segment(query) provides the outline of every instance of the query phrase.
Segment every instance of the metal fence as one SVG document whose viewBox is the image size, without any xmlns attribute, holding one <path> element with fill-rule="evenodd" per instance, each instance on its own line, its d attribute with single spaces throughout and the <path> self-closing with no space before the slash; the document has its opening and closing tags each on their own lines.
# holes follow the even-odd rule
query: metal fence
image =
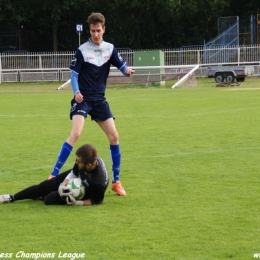
<svg viewBox="0 0 260 260">
<path fill-rule="evenodd" d="M 40 81 L 66 81 L 70 76 L 69 67 L 74 54 L 74 52 L 52 52 L 36 53 L 24 51 L 17 52 L 8 52 L 0 54 L 0 82 L 17 82 Z M 212 65 L 260 65 L 260 45 L 248 45 L 250 46 L 216 47 L 212 48 L 200 47 L 187 47 L 179 49 L 161 49 L 164 53 L 164 62 L 166 66 L 177 65 L 200 65 L 200 67 L 206 67 Z M 119 52 L 123 59 L 127 62 L 128 66 L 134 66 L 133 59 L 134 50 L 127 49 L 125 50 L 120 49 Z"/>
</svg>

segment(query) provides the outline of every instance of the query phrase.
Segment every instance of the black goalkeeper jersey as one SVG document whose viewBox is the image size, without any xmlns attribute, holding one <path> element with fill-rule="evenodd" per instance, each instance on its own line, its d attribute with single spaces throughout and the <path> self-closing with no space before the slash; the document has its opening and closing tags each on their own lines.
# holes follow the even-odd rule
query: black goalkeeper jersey
<svg viewBox="0 0 260 260">
<path fill-rule="evenodd" d="M 72 170 L 74 175 L 80 178 L 82 181 L 86 189 L 85 197 L 81 200 L 90 199 L 92 204 L 101 204 L 104 198 L 104 194 L 108 186 L 109 182 L 108 171 L 107 173 L 106 167 L 102 159 L 99 157 L 97 160 L 97 167 L 91 171 L 79 171 L 78 168 L 77 164 L 75 164 Z"/>
</svg>

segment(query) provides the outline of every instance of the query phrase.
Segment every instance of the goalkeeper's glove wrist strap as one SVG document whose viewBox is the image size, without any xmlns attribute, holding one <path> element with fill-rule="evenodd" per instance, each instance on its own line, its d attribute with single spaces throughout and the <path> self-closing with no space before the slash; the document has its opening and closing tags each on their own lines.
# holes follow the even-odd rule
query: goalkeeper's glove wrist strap
<svg viewBox="0 0 260 260">
<path fill-rule="evenodd" d="M 79 206 L 83 206 L 83 201 L 80 200 L 76 201 L 77 202 L 73 205 Z"/>
</svg>

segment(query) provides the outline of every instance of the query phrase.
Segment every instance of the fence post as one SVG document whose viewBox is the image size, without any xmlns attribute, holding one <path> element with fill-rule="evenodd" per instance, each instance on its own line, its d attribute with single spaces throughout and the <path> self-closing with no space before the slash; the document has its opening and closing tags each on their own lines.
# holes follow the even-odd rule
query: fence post
<svg viewBox="0 0 260 260">
<path fill-rule="evenodd" d="M 200 52 L 201 51 L 197 50 L 197 64 L 200 64 Z"/>
<path fill-rule="evenodd" d="M 240 53 L 241 55 L 240 51 L 240 47 L 238 47 L 238 67 L 240 63 Z"/>
<path fill-rule="evenodd" d="M 0 85 L 2 81 L 2 65 L 1 52 L 0 54 Z"/>
</svg>

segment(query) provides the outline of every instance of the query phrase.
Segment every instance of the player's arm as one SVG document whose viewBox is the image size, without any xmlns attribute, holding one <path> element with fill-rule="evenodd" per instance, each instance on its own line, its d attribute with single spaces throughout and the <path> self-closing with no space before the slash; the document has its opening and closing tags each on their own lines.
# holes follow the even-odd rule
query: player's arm
<svg viewBox="0 0 260 260">
<path fill-rule="evenodd" d="M 115 47 L 114 47 L 112 52 L 111 59 L 110 57 L 111 64 L 118 68 L 122 73 L 123 75 L 128 76 L 129 76 L 135 72 L 135 71 L 127 66 L 125 61 L 123 60 L 121 56 L 117 51 Z"/>
<path fill-rule="evenodd" d="M 81 69 L 81 67 L 84 61 L 81 51 L 78 49 L 75 54 L 70 65 L 71 75 L 71 82 L 72 88 L 76 102 L 79 103 L 80 103 L 83 101 L 83 97 L 80 92 L 78 82 L 78 76 Z"/>
<path fill-rule="evenodd" d="M 102 204 L 103 202 L 104 197 L 105 193 L 105 189 L 106 190 L 103 185 L 97 184 L 94 185 L 89 188 L 90 192 L 92 195 L 90 199 L 92 205 Z"/>
<path fill-rule="evenodd" d="M 68 174 L 64 180 L 64 181 L 62 182 L 67 184 L 69 180 L 76 178 L 80 177 L 79 176 L 79 173 L 77 164 L 75 163 L 73 167 Z"/>
<path fill-rule="evenodd" d="M 104 196 L 105 190 L 103 186 L 101 185 L 93 185 L 93 186 L 89 188 L 89 190 L 92 195 L 90 199 L 82 200 L 77 200 L 71 195 L 68 196 L 66 200 L 68 205 L 83 206 L 89 206 L 101 204 L 103 203 Z"/>
<path fill-rule="evenodd" d="M 79 91 L 78 78 L 78 73 L 74 71 L 71 71 L 71 82 L 72 88 L 74 95 L 75 95 L 81 91 Z"/>
<path fill-rule="evenodd" d="M 121 72 L 126 76 L 131 76 L 129 75 L 134 74 L 135 71 L 128 67 L 124 64 L 120 69 Z"/>
<path fill-rule="evenodd" d="M 83 206 L 92 206 L 93 205 L 90 199 L 86 199 L 88 200 L 83 200 Z"/>
<path fill-rule="evenodd" d="M 67 205 L 82 206 L 91 206 L 92 204 L 91 200 L 90 199 L 84 200 L 76 200 L 72 195 L 68 195 L 66 198 Z"/>
<path fill-rule="evenodd" d="M 67 184 L 71 179 L 77 178 L 79 177 L 75 175 L 72 169 L 71 171 L 66 177 L 63 182 L 63 183 Z"/>
<path fill-rule="evenodd" d="M 78 73 L 74 72 L 76 71 L 71 71 L 71 82 L 72 88 L 74 95 L 75 99 L 77 103 L 81 103 L 83 100 L 83 96 L 80 92 L 78 82 Z"/>
</svg>

